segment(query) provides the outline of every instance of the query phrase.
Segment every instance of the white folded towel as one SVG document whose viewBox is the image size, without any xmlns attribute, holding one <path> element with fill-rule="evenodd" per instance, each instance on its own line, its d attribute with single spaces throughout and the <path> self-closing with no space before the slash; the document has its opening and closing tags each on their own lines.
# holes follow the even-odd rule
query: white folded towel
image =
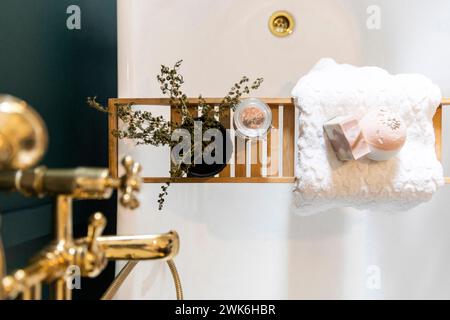
<svg viewBox="0 0 450 320">
<path fill-rule="evenodd" d="M 362 209 L 373 209 L 387 211 L 406 210 L 430 199 L 435 191 L 444 184 L 442 167 L 436 156 L 435 149 L 435 139 L 432 121 L 433 116 L 441 100 L 440 89 L 424 76 L 416 74 L 406 74 L 392 75 L 378 67 L 358 67 L 337 63 L 331 59 L 321 59 L 309 74 L 301 78 L 292 92 L 299 110 L 298 164 L 296 170 L 297 180 L 294 201 L 294 211 L 301 215 L 308 215 L 329 209 L 340 207 L 352 207 Z M 376 162 L 369 160 L 342 162 L 338 160 L 330 144 L 324 135 L 323 124 L 334 116 L 350 114 L 361 117 L 371 109 L 385 105 L 402 116 L 407 126 L 407 141 L 396 157 L 384 162 Z"/>
</svg>

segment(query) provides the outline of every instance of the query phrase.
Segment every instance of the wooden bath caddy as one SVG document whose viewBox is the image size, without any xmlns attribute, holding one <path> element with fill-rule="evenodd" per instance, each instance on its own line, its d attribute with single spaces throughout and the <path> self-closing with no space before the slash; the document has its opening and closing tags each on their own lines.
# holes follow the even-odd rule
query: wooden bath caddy
<svg viewBox="0 0 450 320">
<path fill-rule="evenodd" d="M 260 98 L 272 109 L 272 130 L 268 133 L 266 141 L 247 141 L 232 134 L 234 147 L 231 161 L 218 176 L 209 178 L 195 178 L 143 177 L 144 183 L 162 183 L 169 180 L 174 183 L 293 183 L 295 179 L 294 175 L 296 147 L 295 143 L 297 131 L 295 127 L 296 109 L 292 98 Z M 118 128 L 117 105 L 124 104 L 131 104 L 142 107 L 166 106 L 170 108 L 169 98 L 150 98 L 148 99 L 109 99 L 110 112 L 109 117 L 109 164 L 111 172 L 114 177 L 118 177 L 118 139 L 111 133 Z M 441 160 L 442 152 L 442 106 L 450 106 L 450 99 L 443 99 L 433 118 L 434 127 L 436 138 L 436 152 L 439 160 Z M 228 112 L 219 121 L 227 128 L 233 128 L 232 112 Z M 198 114 L 198 108 L 199 100 L 195 98 L 190 98 L 189 102 L 194 115 Z M 223 100 L 218 98 L 205 98 L 207 104 L 217 105 Z M 171 109 L 171 119 L 176 119 L 180 116 L 175 110 Z M 450 178 L 446 177 L 446 183 L 450 183 Z"/>
</svg>

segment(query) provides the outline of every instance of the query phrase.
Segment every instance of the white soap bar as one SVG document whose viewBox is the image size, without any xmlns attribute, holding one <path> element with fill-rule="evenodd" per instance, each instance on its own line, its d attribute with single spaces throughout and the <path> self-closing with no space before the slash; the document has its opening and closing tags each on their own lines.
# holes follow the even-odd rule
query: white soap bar
<svg viewBox="0 0 450 320">
<path fill-rule="evenodd" d="M 329 139 L 337 156 L 341 161 L 358 160 L 371 152 L 362 134 L 362 132 L 357 119 L 352 116 L 338 116 L 325 123 L 324 128 L 325 132 Z"/>
</svg>

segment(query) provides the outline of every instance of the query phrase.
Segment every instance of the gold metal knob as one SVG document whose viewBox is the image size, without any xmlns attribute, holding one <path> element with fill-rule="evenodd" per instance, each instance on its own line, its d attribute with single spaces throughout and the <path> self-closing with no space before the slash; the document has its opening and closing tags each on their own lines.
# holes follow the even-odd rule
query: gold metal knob
<svg viewBox="0 0 450 320">
<path fill-rule="evenodd" d="M 0 170 L 9 169 L 24 169 L 32 167 L 39 162 L 45 153 L 48 143 L 48 136 L 46 127 L 44 122 L 37 112 L 24 101 L 14 97 L 6 95 L 0 95 Z"/>
<path fill-rule="evenodd" d="M 87 237 L 87 240 L 89 244 L 89 249 L 94 251 L 97 246 L 97 240 L 102 234 L 106 226 L 107 222 L 105 217 L 102 213 L 98 212 L 96 213 L 90 217 L 89 221 Z"/>
<path fill-rule="evenodd" d="M 134 209 L 138 208 L 140 204 L 134 192 L 138 192 L 140 190 L 141 182 L 140 171 L 141 173 L 141 165 L 133 160 L 130 156 L 126 156 L 122 161 L 125 171 L 125 175 L 121 177 L 120 188 L 122 192 L 122 196 L 120 197 L 120 201 L 121 205 L 127 208 Z"/>
<path fill-rule="evenodd" d="M 107 261 L 104 251 L 100 248 L 98 240 L 101 236 L 106 226 L 107 222 L 105 217 L 102 213 L 98 212 L 90 216 L 87 235 L 85 239 L 80 242 L 85 244 L 78 248 L 82 248 L 75 261 L 80 265 L 82 275 L 89 277 L 96 277 L 106 267 Z"/>
</svg>

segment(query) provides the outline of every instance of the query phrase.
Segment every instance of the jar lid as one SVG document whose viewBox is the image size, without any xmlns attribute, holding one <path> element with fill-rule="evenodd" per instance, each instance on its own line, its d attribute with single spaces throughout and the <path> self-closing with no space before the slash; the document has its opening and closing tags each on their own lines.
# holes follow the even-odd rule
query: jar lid
<svg viewBox="0 0 450 320">
<path fill-rule="evenodd" d="M 253 139 L 263 138 L 267 133 L 271 126 L 272 120 L 272 113 L 270 107 L 265 103 L 259 99 L 255 98 L 249 98 L 242 101 L 235 110 L 233 119 L 238 134 L 246 138 Z"/>
</svg>

